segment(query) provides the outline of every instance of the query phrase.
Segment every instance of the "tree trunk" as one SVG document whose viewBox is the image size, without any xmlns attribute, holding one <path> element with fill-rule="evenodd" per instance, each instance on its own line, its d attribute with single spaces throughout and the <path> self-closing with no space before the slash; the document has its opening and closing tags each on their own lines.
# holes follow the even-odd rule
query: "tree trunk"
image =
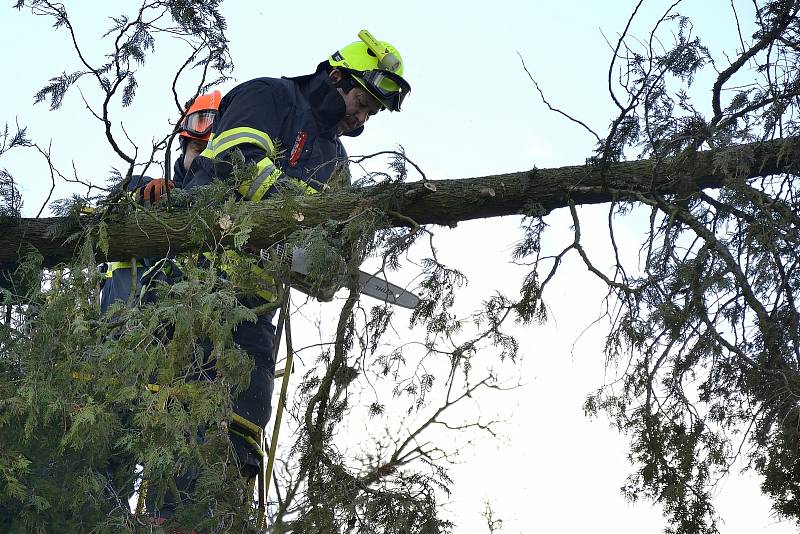
<svg viewBox="0 0 800 534">
<path fill-rule="evenodd" d="M 633 192 L 670 194 L 722 187 L 733 176 L 743 179 L 800 170 L 800 140 L 792 138 L 701 152 L 691 159 L 660 162 L 650 159 L 615 163 L 604 169 L 599 165 L 578 165 L 473 178 L 383 185 L 320 194 L 299 199 L 301 220 L 288 223 L 277 208 L 282 200 L 276 199 L 248 203 L 246 208 L 256 224 L 248 243 L 254 248 L 265 248 L 301 227 L 310 227 L 328 220 L 341 220 L 363 209 L 374 206 L 388 211 L 393 226 L 408 226 L 412 221 L 418 224 L 454 225 L 459 221 L 524 213 L 545 213 L 567 205 L 570 200 L 577 204 L 592 204 L 624 199 Z M 133 257 L 164 256 L 198 248 L 190 239 L 192 220 L 188 213 L 159 213 L 157 217 L 134 215 L 108 223 L 108 255 L 97 253 L 98 260 L 124 260 Z M 22 219 L 0 222 L 0 264 L 13 264 L 29 244 L 43 254 L 45 267 L 69 261 L 76 253 L 76 241 L 65 242 L 64 235 L 53 238 L 51 228 L 66 222 L 63 218 Z M 79 230 L 79 224 L 74 223 L 71 231 Z M 215 235 L 219 238 L 220 228 L 216 227 Z"/>
</svg>

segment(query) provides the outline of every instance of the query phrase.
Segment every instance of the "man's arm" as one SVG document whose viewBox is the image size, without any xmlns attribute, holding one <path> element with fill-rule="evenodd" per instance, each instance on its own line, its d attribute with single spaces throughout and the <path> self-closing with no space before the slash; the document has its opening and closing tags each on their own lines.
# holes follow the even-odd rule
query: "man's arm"
<svg viewBox="0 0 800 534">
<path fill-rule="evenodd" d="M 276 165 L 279 151 L 284 148 L 277 145 L 274 139 L 278 139 L 281 125 L 291 110 L 292 105 L 284 89 L 263 80 L 253 80 L 237 87 L 224 98 L 220 107 L 220 114 L 207 147 L 194 161 L 183 186 L 189 189 L 210 183 L 215 177 L 229 182 L 233 170 L 232 157 L 235 151 L 240 151 L 245 163 L 256 164 L 256 177 L 241 184 L 238 189 L 243 198 L 250 200 L 261 200 L 273 184 L 285 175 Z"/>
</svg>

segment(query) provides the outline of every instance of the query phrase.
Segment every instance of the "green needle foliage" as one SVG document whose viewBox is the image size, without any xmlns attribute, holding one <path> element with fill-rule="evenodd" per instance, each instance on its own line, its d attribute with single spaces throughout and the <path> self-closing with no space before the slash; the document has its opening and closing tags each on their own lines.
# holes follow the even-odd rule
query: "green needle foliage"
<svg viewBox="0 0 800 534">
<path fill-rule="evenodd" d="M 409 178 L 405 154 L 397 152 L 385 171 L 367 175 L 358 185 L 375 185 L 362 209 L 280 237 L 309 251 L 310 286 L 337 283 L 348 290 L 333 327 L 304 353 L 305 366 L 286 416 L 292 445 L 280 456 L 266 524 L 275 533 L 437 533 L 452 530 L 438 504 L 453 486 L 446 467 L 456 451 L 430 430 L 435 426 L 493 433 L 492 422 L 447 423 L 448 409 L 487 389 L 499 389 L 495 376 L 476 376 L 477 361 L 514 364 L 521 346 L 506 328 L 527 327 L 547 320 L 544 295 L 569 254 L 608 286 L 604 320 L 609 327 L 605 345 L 596 349 L 617 377 L 587 397 L 587 415 L 605 413 L 628 438 L 632 471 L 621 491 L 632 500 L 647 499 L 662 505 L 669 533 L 716 533 L 718 521 L 711 498 L 717 483 L 741 460 L 761 476 L 763 490 L 781 516 L 800 523 L 800 294 L 800 198 L 797 188 L 800 75 L 800 0 L 755 1 L 751 35 L 736 27 L 737 48 L 722 62 L 673 6 L 652 24 L 647 39 L 631 37 L 640 2 L 616 43 L 608 80 L 609 96 L 618 111 L 603 137 L 575 118 L 599 140 L 584 169 L 602 176 L 603 185 L 553 190 L 573 218 L 573 238 L 554 252 L 545 243 L 548 216 L 538 203 L 529 205 L 512 259 L 526 269 L 518 295 L 491 294 L 473 315 L 461 318 L 454 305 L 467 280 L 457 268 L 439 262 L 430 230 L 407 218 L 405 227 L 385 229 L 403 213 L 396 187 Z M 41 270 L 43 251 L 28 251 L 0 277 L 0 528 L 7 532 L 138 532 L 191 527 L 200 532 L 258 532 L 258 514 L 232 459 L 228 438 L 232 397 L 247 386 L 253 363 L 232 341 L 232 329 L 263 311 L 245 308 L 239 299 L 260 289 L 250 267 L 260 260 L 247 242 L 257 229 L 241 204 L 231 200 L 235 185 L 218 183 L 188 195 L 175 191 L 168 206 L 188 212 L 197 254 L 174 258 L 175 280 L 158 279 L 145 302 L 136 296 L 100 315 L 95 253 L 108 249 L 108 229 L 118 212 L 134 211 L 158 219 L 160 209 L 142 210 L 121 194 L 121 186 L 169 145 L 168 137 L 154 145 L 148 162 L 122 152 L 108 110 L 114 98 L 126 106 L 135 97 L 136 77 L 161 34 L 178 34 L 193 43 L 186 63 L 202 73 L 198 91 L 208 85 L 207 70 L 224 77 L 230 68 L 219 2 L 171 1 L 146 3 L 136 16 L 112 18 L 113 51 L 96 65 L 82 58 L 79 69 L 56 77 L 36 96 L 56 109 L 73 86 L 92 80 L 105 96 L 99 112 L 110 146 L 129 167 L 111 178 L 117 188 L 102 197 L 89 196 L 53 203 L 63 222 L 52 232 L 79 245 L 80 255 L 56 269 Z M 388 306 L 364 308 L 357 294 L 358 267 L 365 257 L 380 258 L 388 272 L 405 264 L 411 246 L 429 247 L 419 266 L 421 302 L 410 317 L 415 340 L 394 339 L 396 318 Z M 198 485 L 175 519 L 158 528 L 128 504 L 134 494 L 160 500 L 176 478 L 196 470 Z M 608 199 L 609 248 L 583 242 L 579 203 Z M 22 201 L 12 175 L 0 170 L 0 227 L 19 218 Z M 73 33 L 65 7 L 42 0 L 16 4 L 53 17 L 57 28 Z M 699 190 L 699 153 L 715 148 L 714 171 L 722 177 L 713 189 Z M 353 448 L 341 430 L 365 426 L 395 429 Z M 279 196 L 285 227 L 297 227 L 299 201 L 288 192 Z M 24 129 L 5 130 L 0 151 L 30 147 Z M 753 162 L 771 149 L 787 173 L 753 171 Z M 649 158 L 635 175 L 615 175 L 614 164 L 627 158 Z M 199 357 L 201 339 L 212 341 L 215 378 L 204 379 L 211 367 Z M 272 260 L 266 267 L 280 283 L 292 281 L 284 263 Z M 222 277 L 217 266 L 235 251 L 238 268 Z M 286 349 L 295 350 L 291 326 L 301 313 L 286 314 Z M 153 23 L 163 17 L 175 23 L 167 31 Z M 710 95 L 694 96 L 708 76 Z M 253 170 L 239 165 L 236 178 L 243 181 Z M 89 217 L 79 213 L 86 205 L 102 208 Z M 287 306 L 285 290 L 274 307 Z M 489 529 L 501 526 L 487 514 Z"/>
</svg>

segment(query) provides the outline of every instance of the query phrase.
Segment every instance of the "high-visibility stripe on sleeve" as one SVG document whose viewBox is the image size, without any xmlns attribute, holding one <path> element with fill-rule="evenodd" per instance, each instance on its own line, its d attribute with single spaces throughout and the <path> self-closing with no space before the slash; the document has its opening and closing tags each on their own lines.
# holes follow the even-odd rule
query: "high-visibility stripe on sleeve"
<svg viewBox="0 0 800 534">
<path fill-rule="evenodd" d="M 258 174 L 253 180 L 246 180 L 239 186 L 238 191 L 245 199 L 257 201 L 263 199 L 269 189 L 283 176 L 283 172 L 277 168 L 270 158 L 265 157 L 256 164 Z"/>
<path fill-rule="evenodd" d="M 252 144 L 257 146 L 263 150 L 269 155 L 274 156 L 275 149 L 274 144 L 269 135 L 262 131 L 253 128 L 245 127 L 237 127 L 222 132 L 212 137 L 206 149 L 216 156 L 235 146 L 242 144 Z"/>
</svg>

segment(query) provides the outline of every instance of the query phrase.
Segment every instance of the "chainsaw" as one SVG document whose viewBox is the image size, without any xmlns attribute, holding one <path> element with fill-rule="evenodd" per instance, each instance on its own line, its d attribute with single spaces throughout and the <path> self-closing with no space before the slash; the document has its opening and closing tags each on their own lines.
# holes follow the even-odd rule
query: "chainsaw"
<svg viewBox="0 0 800 534">
<path fill-rule="evenodd" d="M 312 282 L 308 277 L 310 270 L 310 260 L 305 248 L 281 243 L 260 252 L 263 260 L 278 261 L 289 268 L 291 275 L 291 286 L 316 299 L 323 302 L 330 302 L 338 290 L 344 286 L 344 265 L 338 270 L 339 274 L 332 276 L 321 282 Z M 411 309 L 415 308 L 420 301 L 419 297 L 412 292 L 390 282 L 382 274 L 372 274 L 359 270 L 358 289 L 360 293 L 389 304 Z"/>
</svg>

